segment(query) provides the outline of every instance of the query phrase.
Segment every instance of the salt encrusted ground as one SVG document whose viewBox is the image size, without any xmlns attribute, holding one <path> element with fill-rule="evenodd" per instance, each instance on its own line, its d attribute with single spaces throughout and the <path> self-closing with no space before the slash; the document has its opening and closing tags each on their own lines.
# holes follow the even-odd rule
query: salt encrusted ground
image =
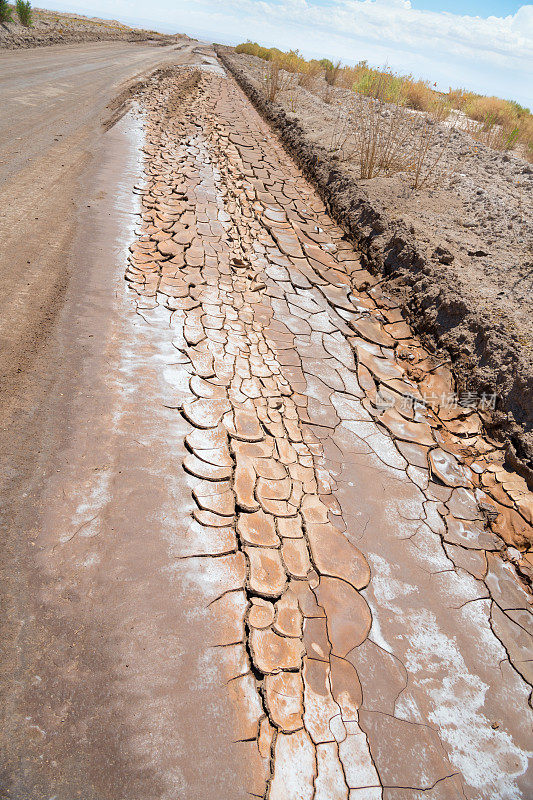
<svg viewBox="0 0 533 800">
<path fill-rule="evenodd" d="M 183 468 L 190 476 L 191 518 L 186 537 L 174 539 L 174 550 L 197 589 L 203 585 L 230 695 L 235 705 L 235 736 L 254 775 L 248 795 L 273 800 L 476 798 L 525 798 L 532 781 L 526 777 L 530 680 L 525 623 L 530 599 L 510 562 L 531 539 L 532 499 L 523 480 L 502 470 L 502 452 L 484 437 L 477 411 L 413 404 L 425 392 L 443 396 L 453 392 L 453 376 L 417 342 L 393 298 L 361 265 L 359 256 L 327 214 L 321 201 L 231 80 L 214 72 L 201 78 L 194 72 L 180 79 L 167 76 L 147 87 L 142 98 L 147 119 L 145 180 L 137 186 L 143 205 L 142 223 L 126 274 L 140 316 L 148 324 L 166 325 L 175 350 L 175 408 L 190 425 Z M 529 561 L 520 558 L 524 578 Z"/>
<path fill-rule="evenodd" d="M 450 354 L 463 391 L 497 393 L 499 412 L 494 421 L 509 444 L 508 462 L 516 466 L 514 450 L 522 457 L 523 473 L 531 483 L 533 456 L 533 342 L 530 303 L 533 286 L 531 243 L 533 174 L 531 165 L 513 154 L 500 153 L 477 144 L 461 129 L 454 132 L 440 164 L 443 175 L 433 187 L 411 192 L 407 174 L 361 182 L 354 163 L 328 151 L 334 130 L 338 127 L 338 107 L 351 93 L 340 89 L 330 90 L 326 103 L 325 81 L 317 81 L 314 94 L 296 85 L 280 93 L 275 104 L 264 103 L 265 62 L 255 57 L 235 54 L 230 47 L 217 50 L 259 107 L 275 125 L 289 150 L 316 184 L 331 209 L 358 243 L 371 269 L 385 276 L 390 289 L 396 288 L 416 330 Z M 434 138 L 439 142 L 449 137 L 445 127 Z"/>
</svg>

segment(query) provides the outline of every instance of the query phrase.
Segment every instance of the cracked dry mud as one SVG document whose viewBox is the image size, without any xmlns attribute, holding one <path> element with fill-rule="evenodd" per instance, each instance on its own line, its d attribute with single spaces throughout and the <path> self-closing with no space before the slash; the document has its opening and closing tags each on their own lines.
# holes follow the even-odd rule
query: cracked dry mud
<svg viewBox="0 0 533 800">
<path fill-rule="evenodd" d="M 140 95 L 146 135 L 144 178 L 135 188 L 141 202 L 140 225 L 125 274 L 143 325 L 160 328 L 172 342 L 176 356 L 164 367 L 174 387 L 172 408 L 189 423 L 183 467 L 191 490 L 192 510 L 184 537 L 173 539 L 173 554 L 184 567 L 183 578 L 204 595 L 218 657 L 234 713 L 227 730 L 253 778 L 235 795 L 280 800 L 398 800 L 466 798 L 527 798 L 533 789 L 526 761 L 531 745 L 530 687 L 533 679 L 529 582 L 533 503 L 522 479 L 503 470 L 498 446 L 484 436 L 481 416 L 473 409 L 406 403 L 405 398 L 451 394 L 454 377 L 414 338 L 399 309 L 360 265 L 359 257 L 268 128 L 230 78 L 218 71 L 200 73 L 184 69 L 159 78 Z"/>
</svg>

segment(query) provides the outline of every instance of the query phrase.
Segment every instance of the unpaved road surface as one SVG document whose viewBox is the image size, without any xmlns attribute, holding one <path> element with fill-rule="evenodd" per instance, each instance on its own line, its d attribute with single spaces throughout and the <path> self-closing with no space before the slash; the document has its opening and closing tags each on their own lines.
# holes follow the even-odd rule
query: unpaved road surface
<svg viewBox="0 0 533 800">
<path fill-rule="evenodd" d="M 12 393 L 16 370 L 27 370 L 28 359 L 32 358 L 44 326 L 53 314 L 67 279 L 65 254 L 75 230 L 75 217 L 82 200 L 77 182 L 84 168 L 93 156 L 102 134 L 101 124 L 113 114 L 106 106 L 122 88 L 141 74 L 160 65 L 193 61 L 193 44 L 168 47 L 122 43 L 95 43 L 83 45 L 57 46 L 26 51 L 0 52 L 0 96 L 2 104 L 0 119 L 0 237 L 2 248 L 3 303 L 0 326 L 2 393 Z"/>
<path fill-rule="evenodd" d="M 423 349 L 310 187 L 241 91 L 221 70 L 185 68 L 149 83 L 141 94 L 142 116 L 129 115 L 102 137 L 89 168 L 80 177 L 75 225 L 65 255 L 69 275 L 54 314 L 6 413 L 3 509 L 7 546 L 2 561 L 6 588 L 2 797 L 107 800 L 173 800 L 180 798 L 303 800 L 512 800 L 531 797 L 531 595 L 526 588 L 527 560 L 519 554 L 531 539 L 532 499 L 521 479 L 502 470 L 499 450 L 484 435 L 477 411 L 452 407 L 435 414 L 427 396 L 453 392 L 453 377 Z M 32 292 L 42 302 L 47 290 L 46 271 L 39 270 Z M 192 50 L 188 64 L 208 60 Z"/>
</svg>

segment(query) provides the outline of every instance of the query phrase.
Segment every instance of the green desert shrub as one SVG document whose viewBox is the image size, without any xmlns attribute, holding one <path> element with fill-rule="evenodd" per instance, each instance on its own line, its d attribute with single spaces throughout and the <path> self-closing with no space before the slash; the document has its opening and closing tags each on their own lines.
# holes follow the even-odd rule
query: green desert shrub
<svg viewBox="0 0 533 800">
<path fill-rule="evenodd" d="M 16 10 L 19 20 L 23 26 L 28 27 L 32 26 L 32 10 L 31 3 L 27 0 L 16 0 Z"/>
<path fill-rule="evenodd" d="M 312 88 L 316 76 L 322 73 L 328 85 L 350 89 L 357 95 L 365 96 L 386 104 L 391 103 L 428 114 L 438 122 L 447 117 L 451 108 L 462 111 L 470 121 L 467 128 L 473 137 L 493 148 L 503 150 L 521 147 L 521 154 L 533 159 L 533 116 L 529 109 L 514 101 L 485 96 L 462 89 L 450 89 L 446 94 L 436 90 L 435 85 L 423 80 L 415 80 L 412 75 L 403 75 L 386 68 L 373 68 L 365 61 L 360 61 L 354 66 L 342 66 L 340 61 L 334 64 L 331 59 L 307 60 L 297 50 L 283 51 L 276 48 L 265 48 L 254 42 L 249 41 L 235 47 L 236 52 L 253 55 L 276 65 L 268 74 L 274 96 L 281 87 L 279 70 L 299 74 L 299 84 L 307 88 Z M 374 171 L 371 164 L 369 171 Z"/>
<path fill-rule="evenodd" d="M 0 0 L 0 23 L 4 24 L 12 20 L 12 10 L 7 1 L 8 0 Z"/>
</svg>

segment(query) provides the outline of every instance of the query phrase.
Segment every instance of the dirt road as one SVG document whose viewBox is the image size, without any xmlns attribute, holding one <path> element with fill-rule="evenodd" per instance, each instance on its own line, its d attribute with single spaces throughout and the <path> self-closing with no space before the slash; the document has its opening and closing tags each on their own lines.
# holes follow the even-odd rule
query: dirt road
<svg viewBox="0 0 533 800">
<path fill-rule="evenodd" d="M 66 285 L 66 253 L 75 228 L 75 217 L 82 201 L 77 184 L 84 168 L 93 156 L 102 136 L 102 122 L 113 115 L 107 104 L 136 77 L 161 64 L 186 63 L 197 58 L 192 53 L 194 43 L 168 47 L 122 43 L 94 43 L 0 53 L 0 97 L 2 104 L 0 119 L 0 236 L 2 247 L 4 296 L 0 327 L 2 392 L 13 394 L 17 370 L 27 371 L 29 361 Z"/>
<path fill-rule="evenodd" d="M 428 396 L 453 392 L 452 376 L 423 349 L 314 193 L 233 81 L 219 71 L 187 69 L 147 86 L 142 96 L 146 125 L 130 115 L 97 140 L 91 165 L 81 173 L 69 237 L 62 245 L 67 272 L 46 328 L 39 327 L 6 403 L 2 510 L 9 543 L 2 561 L 6 590 L 2 798 L 109 800 L 156 800 L 264 797 L 273 800 L 512 800 L 531 796 L 531 645 L 527 561 L 519 555 L 531 533 L 532 499 L 519 479 L 503 471 L 495 444 L 484 438 L 478 412 L 453 406 L 437 415 Z M 48 268 L 39 265 L 30 295 L 47 310 Z M 8 297 L 8 309 L 27 310 L 20 283 Z M 18 338 L 20 322 L 13 312 L 10 338 Z M 190 51 L 190 62 L 208 60 Z"/>
</svg>

